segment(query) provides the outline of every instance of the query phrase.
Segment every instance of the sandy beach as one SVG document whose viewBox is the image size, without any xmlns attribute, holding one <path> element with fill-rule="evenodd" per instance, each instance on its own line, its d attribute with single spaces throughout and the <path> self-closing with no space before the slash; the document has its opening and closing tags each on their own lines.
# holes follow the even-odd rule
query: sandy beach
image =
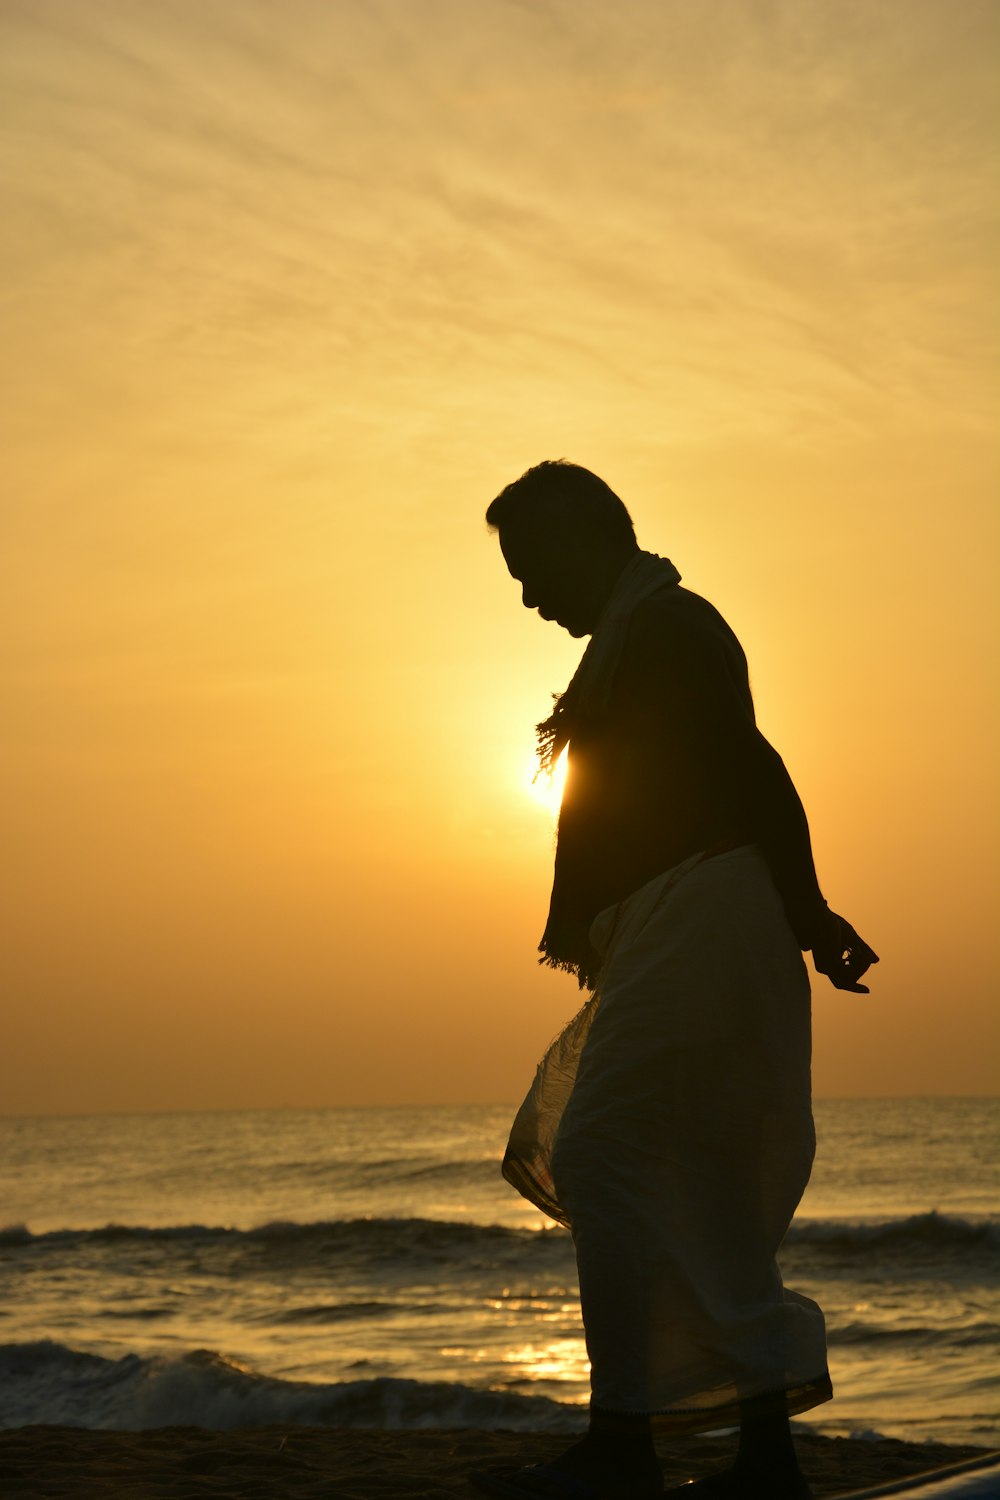
<svg viewBox="0 0 1000 1500">
<path fill-rule="evenodd" d="M 184 1426 L 141 1432 L 111 1432 L 38 1425 L 0 1433 L 0 1495 L 9 1500 L 175 1500 L 198 1496 L 224 1497 L 228 1500 L 454 1500 L 470 1500 L 475 1494 L 467 1480 L 470 1469 L 553 1457 L 566 1442 L 565 1437 L 479 1430 L 396 1431 L 279 1426 L 222 1432 Z M 818 1498 L 951 1464 L 986 1451 L 973 1447 L 805 1435 L 798 1439 L 801 1462 Z M 675 1484 L 725 1465 L 734 1448 L 731 1437 L 680 1440 L 662 1448 L 665 1482 Z"/>
</svg>

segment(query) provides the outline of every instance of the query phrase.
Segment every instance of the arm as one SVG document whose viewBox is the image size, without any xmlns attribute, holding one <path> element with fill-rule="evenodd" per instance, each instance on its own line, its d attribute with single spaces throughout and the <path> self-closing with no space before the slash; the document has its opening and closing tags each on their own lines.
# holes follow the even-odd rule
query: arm
<svg viewBox="0 0 1000 1500">
<path fill-rule="evenodd" d="M 719 617 L 700 601 L 686 612 L 649 613 L 637 619 L 632 644 L 649 687 L 658 682 L 661 710 L 670 718 L 680 715 L 694 752 L 709 769 L 712 784 L 723 789 L 737 822 L 757 843 L 768 862 L 799 945 L 813 952 L 815 967 L 838 988 L 867 993 L 857 980 L 878 958 L 844 918 L 829 910 L 822 896 L 814 866 L 808 824 L 802 803 L 781 758 L 756 726 L 743 653 Z"/>
<path fill-rule="evenodd" d="M 754 725 L 751 735 L 734 727 L 722 742 L 722 756 L 742 793 L 743 804 L 758 845 L 767 859 L 785 903 L 788 918 L 801 948 L 812 951 L 816 971 L 826 975 L 835 987 L 857 993 L 870 993 L 858 980 L 879 958 L 845 919 L 829 909 L 820 891 L 813 861 L 808 824 L 800 798 L 780 756 Z"/>
</svg>

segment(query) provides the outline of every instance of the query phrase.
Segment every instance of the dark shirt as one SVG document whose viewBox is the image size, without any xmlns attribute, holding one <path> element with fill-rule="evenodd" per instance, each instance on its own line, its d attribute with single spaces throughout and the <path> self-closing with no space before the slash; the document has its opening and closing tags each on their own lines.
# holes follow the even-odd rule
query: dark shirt
<svg viewBox="0 0 1000 1500">
<path fill-rule="evenodd" d="M 588 925 L 599 910 L 618 902 L 674 864 L 720 842 L 757 843 L 767 860 L 801 946 L 810 947 L 810 931 L 821 903 L 804 811 L 779 756 L 756 728 L 745 655 L 734 633 L 711 604 L 688 590 L 673 585 L 643 602 L 633 612 L 607 711 L 598 725 L 577 729 L 570 744 L 568 776 L 560 820 L 556 878 L 560 909 Z"/>
</svg>

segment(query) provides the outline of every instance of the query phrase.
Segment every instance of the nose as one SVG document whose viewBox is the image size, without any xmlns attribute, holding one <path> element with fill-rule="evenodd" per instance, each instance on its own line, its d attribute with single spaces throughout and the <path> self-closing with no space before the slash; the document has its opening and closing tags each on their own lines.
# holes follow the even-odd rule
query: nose
<svg viewBox="0 0 1000 1500">
<path fill-rule="evenodd" d="M 531 610 L 537 608 L 537 601 L 533 595 L 525 585 L 522 589 L 522 603 L 525 608 Z"/>
</svg>

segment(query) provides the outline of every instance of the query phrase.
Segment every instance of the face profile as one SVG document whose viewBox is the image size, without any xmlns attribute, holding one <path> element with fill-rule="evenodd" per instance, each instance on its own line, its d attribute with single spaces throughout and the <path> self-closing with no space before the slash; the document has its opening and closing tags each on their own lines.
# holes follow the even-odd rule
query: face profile
<svg viewBox="0 0 1000 1500">
<path fill-rule="evenodd" d="M 621 499 L 596 475 L 578 465 L 552 460 L 541 463 L 505 488 L 487 508 L 486 523 L 499 537 L 501 550 L 511 576 L 522 586 L 522 603 L 548 621 L 556 622 L 576 639 L 593 633 L 622 569 L 638 550 L 632 521 Z"/>
<path fill-rule="evenodd" d="M 522 587 L 522 603 L 528 610 L 536 610 L 543 620 L 556 622 L 576 639 L 593 633 L 622 566 L 636 551 L 634 541 L 609 537 L 585 518 L 574 518 L 555 502 L 538 509 L 532 517 L 505 521 L 499 528 L 500 549 L 511 575 Z"/>
<path fill-rule="evenodd" d="M 526 609 L 537 611 L 543 620 L 557 623 L 575 637 L 582 637 L 592 631 L 595 621 L 589 608 L 585 574 L 573 557 L 574 549 L 568 539 L 559 538 L 554 527 L 530 526 L 505 526 L 499 537 L 501 551 L 511 576 L 522 586 L 522 603 Z"/>
</svg>

